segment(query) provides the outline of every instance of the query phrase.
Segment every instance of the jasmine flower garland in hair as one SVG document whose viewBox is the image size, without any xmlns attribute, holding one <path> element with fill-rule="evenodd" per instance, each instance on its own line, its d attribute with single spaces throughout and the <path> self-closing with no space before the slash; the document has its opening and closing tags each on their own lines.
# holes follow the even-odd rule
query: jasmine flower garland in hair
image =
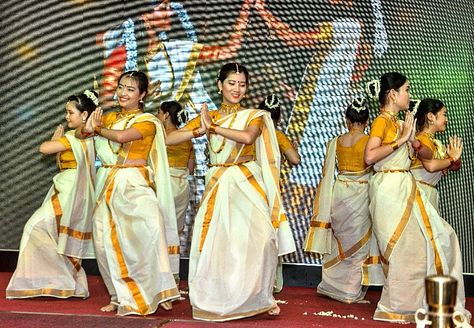
<svg viewBox="0 0 474 328">
<path fill-rule="evenodd" d="M 354 98 L 352 102 L 352 108 L 358 112 L 359 112 L 366 109 L 365 103 L 365 99 L 361 98 Z"/>
<path fill-rule="evenodd" d="M 366 92 L 370 97 L 374 99 L 378 99 L 381 87 L 379 78 L 371 81 L 366 84 Z M 373 92 L 372 90 L 373 87 Z"/>
<path fill-rule="evenodd" d="M 99 104 L 97 96 L 91 91 L 89 90 L 85 90 L 84 92 L 84 96 L 85 94 L 87 98 L 88 98 L 93 102 L 95 106 L 99 106 L 97 105 Z"/>
</svg>

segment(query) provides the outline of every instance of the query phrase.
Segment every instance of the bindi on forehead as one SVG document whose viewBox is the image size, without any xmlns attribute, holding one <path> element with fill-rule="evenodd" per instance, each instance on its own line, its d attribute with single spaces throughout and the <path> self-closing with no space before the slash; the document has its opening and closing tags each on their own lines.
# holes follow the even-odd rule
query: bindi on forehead
<svg viewBox="0 0 474 328">
<path fill-rule="evenodd" d="M 124 77 L 119 83 L 119 85 L 124 87 L 131 88 L 137 88 L 138 86 L 138 82 L 136 80 L 129 77 Z"/>
</svg>

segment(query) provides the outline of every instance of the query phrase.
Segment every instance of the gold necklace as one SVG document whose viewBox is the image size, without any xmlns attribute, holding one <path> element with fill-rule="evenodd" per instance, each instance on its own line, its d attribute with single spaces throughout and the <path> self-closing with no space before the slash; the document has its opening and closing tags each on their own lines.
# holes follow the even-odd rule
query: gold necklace
<svg viewBox="0 0 474 328">
<path fill-rule="evenodd" d="M 216 150 L 213 149 L 211 142 L 209 142 L 209 146 L 210 150 L 216 154 L 220 153 L 223 150 L 226 143 L 227 138 L 223 137 L 223 140 L 219 148 Z M 232 128 L 233 125 L 237 116 L 237 111 L 235 111 L 231 119 L 231 121 L 228 127 L 229 129 Z"/>
<path fill-rule="evenodd" d="M 142 109 L 136 109 L 138 110 L 126 111 L 122 111 L 117 114 L 117 119 L 109 125 L 108 124 L 107 129 L 109 129 L 116 123 L 120 120 L 125 119 L 126 119 L 126 121 L 124 125 L 124 129 L 126 128 L 131 119 L 135 117 L 141 110 Z M 119 147 L 116 151 L 112 146 L 110 139 L 107 139 L 109 147 L 111 150 L 115 155 L 119 155 L 119 153 L 122 149 L 124 144 L 120 143 L 119 142 Z"/>
<path fill-rule="evenodd" d="M 397 122 L 398 114 L 393 113 L 387 110 L 383 110 L 381 111 L 382 115 L 385 114 L 387 115 L 390 120 L 396 124 Z"/>
<path fill-rule="evenodd" d="M 222 103 L 220 108 L 218 110 L 224 114 L 231 114 L 235 113 L 241 109 L 240 103 L 234 104 L 230 104 Z"/>
</svg>

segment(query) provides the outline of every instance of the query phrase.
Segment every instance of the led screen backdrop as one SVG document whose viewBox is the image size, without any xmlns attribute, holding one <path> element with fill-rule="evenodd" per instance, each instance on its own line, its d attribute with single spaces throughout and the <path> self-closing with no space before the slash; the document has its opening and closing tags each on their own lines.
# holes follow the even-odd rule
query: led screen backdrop
<svg viewBox="0 0 474 328">
<path fill-rule="evenodd" d="M 155 113 L 160 101 L 175 99 L 183 104 L 191 117 L 197 115 L 204 101 L 214 110 L 220 104 L 215 79 L 221 64 L 230 61 L 237 61 L 247 66 L 252 76 L 246 102 L 247 107 L 255 107 L 270 92 L 282 98 L 283 115 L 280 127 L 298 147 L 303 162 L 294 168 L 283 162 L 282 190 L 287 213 L 299 251 L 285 258 L 286 262 L 318 264 L 319 260 L 301 250 L 312 212 L 312 204 L 321 174 L 326 141 L 344 131 L 343 111 L 353 97 L 363 95 L 365 83 L 389 71 L 398 71 L 409 76 L 413 98 L 433 97 L 443 100 L 448 108 L 449 126 L 442 140 L 451 135 L 461 135 L 465 142 L 462 171 L 446 176 L 439 185 L 442 214 L 458 233 L 464 258 L 464 271 L 474 272 L 473 194 L 471 185 L 474 178 L 472 145 L 473 139 L 472 111 L 474 107 L 473 86 L 474 37 L 471 28 L 474 24 L 471 0 L 398 1 L 366 0 L 244 1 L 240 0 L 164 2 L 160 1 L 32 1 L 2 1 L 1 7 L 2 33 L 0 79 L 1 144 L 2 148 L 0 238 L 0 249 L 18 249 L 23 226 L 45 196 L 56 170 L 53 158 L 41 156 L 38 151 L 39 144 L 50 137 L 57 125 L 64 122 L 64 104 L 68 95 L 93 87 L 96 80 L 104 106 L 113 106 L 114 83 L 122 70 L 139 69 L 148 73 L 152 87 L 146 110 Z M 187 256 L 194 214 L 204 187 L 206 164 L 205 138 L 194 142 L 198 164 L 194 177 L 190 178 L 193 194 L 182 244 L 182 254 Z M 371 119 L 377 114 L 377 104 L 372 103 Z"/>
</svg>

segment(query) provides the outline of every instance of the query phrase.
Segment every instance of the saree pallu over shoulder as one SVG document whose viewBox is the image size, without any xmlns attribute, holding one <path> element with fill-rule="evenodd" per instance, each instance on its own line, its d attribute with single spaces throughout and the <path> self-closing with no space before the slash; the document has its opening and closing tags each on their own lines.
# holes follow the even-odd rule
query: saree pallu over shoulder
<svg viewBox="0 0 474 328">
<path fill-rule="evenodd" d="M 263 184 L 263 191 L 265 192 L 271 212 L 271 220 L 273 225 L 277 232 L 279 252 L 280 256 L 294 252 L 296 248 L 292 232 L 286 217 L 282 203 L 279 184 L 281 156 L 279 149 L 275 128 L 268 112 L 256 109 L 246 109 L 223 117 L 217 121 L 220 126 L 242 130 L 246 128 L 252 120 L 261 117 L 263 121 L 262 131 L 255 143 L 256 157 L 256 161 L 262 170 Z M 212 164 L 236 163 L 245 145 L 227 139 L 222 152 L 216 153 L 210 150 L 210 160 Z M 218 135 L 212 134 L 210 138 L 210 143 L 211 149 L 216 149 L 220 147 L 224 141 L 223 137 Z M 234 159 L 232 154 L 237 154 Z"/>
<path fill-rule="evenodd" d="M 340 172 L 335 180 L 337 149 L 338 136 L 328 142 L 327 150 L 323 170 L 323 176 L 318 187 L 314 205 L 313 215 L 305 243 L 305 251 L 315 252 L 323 255 L 322 281 L 317 288 L 318 293 L 345 303 L 353 303 L 363 299 L 366 293 L 368 285 L 378 285 L 383 284 L 383 273 L 381 269 L 376 242 L 372 232 L 368 204 L 368 181 L 372 174 L 371 166 L 359 172 Z"/>
<path fill-rule="evenodd" d="M 220 136 L 211 135 L 209 146 L 212 164 L 226 164 L 211 166 L 206 177 L 206 188 L 195 221 L 191 248 L 189 277 L 190 291 L 190 299 L 195 319 L 214 321 L 227 321 L 252 316 L 267 311 L 276 305 L 273 295 L 273 286 L 279 253 L 284 246 L 288 252 L 291 240 L 285 239 L 278 245 L 275 229 L 281 227 L 281 204 L 278 186 L 280 156 L 272 123 L 268 113 L 258 110 L 242 110 L 234 114 L 223 117 L 218 124 L 226 128 L 233 121 L 232 128 L 243 130 L 253 118 L 263 117 L 263 129 L 255 144 L 256 148 L 256 160 L 239 162 L 238 158 L 243 146 L 227 139 L 221 151 L 216 153 L 211 150 L 221 148 L 223 140 Z M 232 154 L 237 154 L 237 158 L 231 158 Z"/>
<path fill-rule="evenodd" d="M 304 244 L 304 250 L 307 252 L 312 252 L 322 254 L 330 254 L 332 247 L 331 208 L 333 193 L 334 178 L 336 166 L 336 149 L 338 137 L 336 137 L 328 142 L 327 149 L 322 172 L 322 178 L 318 186 L 313 206 L 313 214 L 310 221 L 310 226 Z"/>
<path fill-rule="evenodd" d="M 441 225 L 442 219 L 437 211 L 428 200 L 423 190 L 419 187 L 409 169 L 410 161 L 407 147 L 403 146 L 374 166 L 377 172 L 369 182 L 370 209 L 373 220 L 373 228 L 377 238 L 383 261 L 386 278 L 386 282 L 374 316 L 375 320 L 392 321 L 414 321 L 414 314 L 417 309 L 425 305 L 424 279 L 427 275 L 436 274 L 453 274 L 460 276 L 455 272 L 460 268 L 458 263 L 454 269 L 450 256 L 449 246 L 443 246 L 448 240 L 442 236 L 445 232 Z M 458 299 L 455 309 L 464 310 L 464 303 Z M 465 295 L 462 291 L 461 299 Z"/>
<path fill-rule="evenodd" d="M 92 217 L 95 204 L 94 198 L 95 164 L 95 151 L 93 141 L 90 139 L 80 140 L 74 137 L 72 130 L 65 135 L 71 144 L 72 150 L 78 164 L 75 178 L 73 188 L 75 192 L 70 194 L 68 201 L 64 204 L 60 221 L 58 233 L 58 253 L 69 256 L 79 258 L 95 258 L 94 248 L 92 238 Z"/>
<path fill-rule="evenodd" d="M 122 315 L 136 314 L 145 315 L 155 312 L 160 303 L 178 298 L 179 294 L 173 274 L 179 271 L 179 241 L 177 235 L 174 204 L 172 193 L 162 125 L 152 114 L 138 114 L 134 117 L 126 120 L 119 119 L 112 125 L 112 129 L 124 129 L 136 123 L 147 121 L 151 122 L 157 127 L 148 158 L 148 166 L 139 166 L 127 165 L 128 145 L 124 144 L 121 152 L 117 152 L 114 144 L 101 137 L 96 138 L 96 149 L 104 165 L 99 169 L 97 181 L 97 204 L 94 214 L 94 236 L 99 267 L 104 281 L 111 296 L 111 302 L 118 304 L 117 314 Z"/>
<path fill-rule="evenodd" d="M 434 248 L 439 254 L 443 274 L 449 275 L 458 280 L 456 310 L 464 313 L 468 319 L 471 318 L 471 313 L 465 309 L 465 293 L 463 275 L 462 257 L 458 238 L 453 228 L 440 216 L 439 207 L 439 194 L 436 185 L 443 175 L 442 171 L 434 172 L 428 172 L 422 167 L 411 170 L 413 175 L 416 180 L 417 186 L 420 191 L 420 195 L 425 205 L 425 212 L 429 218 L 429 222 L 431 229 L 423 229 L 427 243 L 428 248 Z M 429 261 L 434 266 L 436 266 L 436 256 L 432 256 L 430 252 Z M 432 272 L 440 270 L 435 267 L 428 270 Z"/>
<path fill-rule="evenodd" d="M 153 115 L 148 113 L 142 113 L 136 115 L 133 119 L 129 120 L 124 118 L 117 120 L 111 128 L 122 130 L 132 126 L 133 124 L 147 121 L 155 124 L 156 131 L 154 140 L 148 158 L 148 164 L 154 173 L 153 180 L 153 184 L 164 219 L 171 267 L 174 274 L 179 274 L 179 256 L 180 252 L 178 231 L 177 230 L 176 215 L 174 203 L 167 155 L 165 146 L 165 134 L 162 123 Z M 120 168 L 118 167 L 127 161 L 127 147 L 123 146 L 124 155 L 116 154 L 113 149 L 118 149 L 119 145 L 104 138 L 100 137 L 96 137 L 96 146 L 97 152 L 103 164 L 110 166 L 107 180 L 103 186 L 98 192 L 103 194 L 107 187 L 112 181 L 114 176 Z M 99 195 L 98 199 L 102 198 Z"/>
<path fill-rule="evenodd" d="M 71 145 L 77 166 L 73 169 L 66 169 L 55 175 L 53 179 L 53 184 L 39 209 L 35 211 L 26 224 L 22 236 L 17 267 L 7 287 L 6 298 L 25 298 L 43 296 L 48 296 L 61 298 L 76 297 L 85 297 L 89 295 L 86 275 L 84 270 L 81 266 L 81 258 L 94 258 L 94 252 L 91 229 L 92 223 L 91 217 L 93 206 L 94 152 L 91 140 L 83 141 L 76 139 L 72 131 L 65 134 Z"/>
<path fill-rule="evenodd" d="M 156 132 L 153 144 L 149 156 L 149 164 L 154 173 L 154 183 L 156 187 L 156 195 L 164 217 L 171 270 L 175 274 L 179 274 L 180 248 L 180 244 L 177 226 L 176 213 L 172 189 L 171 176 L 165 144 L 165 131 L 161 122 L 152 114 L 146 113 L 137 116 L 130 124 L 148 121 L 155 123 Z"/>
</svg>

